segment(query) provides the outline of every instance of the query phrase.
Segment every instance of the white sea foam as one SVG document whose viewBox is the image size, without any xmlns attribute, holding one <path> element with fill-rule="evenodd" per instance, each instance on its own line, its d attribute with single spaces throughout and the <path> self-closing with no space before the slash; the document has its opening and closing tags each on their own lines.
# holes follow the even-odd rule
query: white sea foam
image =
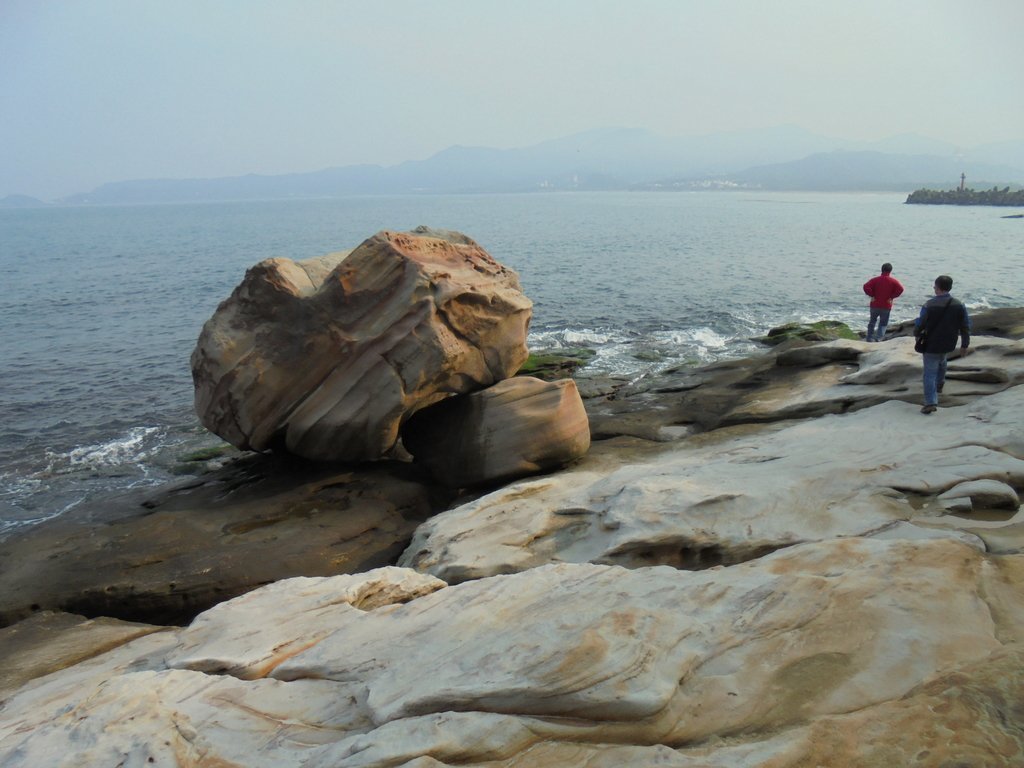
<svg viewBox="0 0 1024 768">
<path fill-rule="evenodd" d="M 836 321 L 844 323 L 854 329 L 866 324 L 870 315 L 866 303 L 863 311 L 855 310 L 834 309 L 829 311 L 803 314 L 797 318 L 797 323 L 810 324 L 827 321 Z M 906 313 L 908 317 L 916 316 L 916 309 L 907 310 L 906 306 L 901 308 L 894 308 L 890 324 L 894 324 L 901 321 L 900 317 Z"/>
<path fill-rule="evenodd" d="M 581 346 L 593 349 L 596 355 L 583 366 L 583 374 L 603 374 L 630 378 L 641 377 L 655 371 L 684 364 L 703 364 L 756 351 L 756 345 L 750 342 L 745 323 L 740 320 L 740 334 L 729 333 L 706 325 L 668 330 L 655 330 L 647 332 L 582 328 L 555 329 L 531 333 L 528 342 L 532 349 L 555 350 Z"/>
<path fill-rule="evenodd" d="M 137 427 L 109 441 L 78 447 L 64 453 L 47 452 L 50 472 L 56 473 L 80 471 L 84 469 L 97 469 L 110 468 L 128 464 L 137 464 L 146 460 L 160 446 L 157 438 L 164 431 L 159 427 Z"/>
<path fill-rule="evenodd" d="M 629 337 L 622 331 L 617 332 L 592 329 L 579 329 L 566 328 L 560 329 L 531 332 L 528 337 L 528 344 L 531 349 L 556 349 L 570 347 L 595 347 L 624 340 Z"/>
<path fill-rule="evenodd" d="M 27 476 L 12 472 L 0 473 L 0 502 L 13 502 L 39 491 L 43 484 L 42 478 L 35 476 Z"/>
<path fill-rule="evenodd" d="M 651 336 L 656 342 L 668 345 L 679 345 L 683 347 L 700 347 L 706 349 L 722 349 L 734 338 L 722 334 L 709 327 L 704 326 L 692 328 L 661 332 L 656 332 Z"/>
</svg>

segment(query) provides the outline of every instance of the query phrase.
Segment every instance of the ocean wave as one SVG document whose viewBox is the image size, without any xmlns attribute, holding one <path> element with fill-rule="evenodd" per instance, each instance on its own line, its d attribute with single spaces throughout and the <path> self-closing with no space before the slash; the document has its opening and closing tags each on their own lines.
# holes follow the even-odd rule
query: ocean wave
<svg viewBox="0 0 1024 768">
<path fill-rule="evenodd" d="M 85 496 L 79 496 L 64 504 L 50 509 L 42 513 L 35 511 L 30 512 L 22 509 L 13 503 L 0 505 L 0 540 L 19 528 L 25 528 L 40 524 L 63 515 L 80 504 L 85 500 Z M 5 489 L 3 496 L 8 495 L 7 477 L 0 476 L 0 483 Z"/>
<path fill-rule="evenodd" d="M 549 330 L 535 331 L 529 333 L 527 344 L 532 349 L 543 349 L 547 350 L 577 347 L 596 347 L 612 343 L 624 341 L 630 337 L 623 330 L 562 328 Z"/>
<path fill-rule="evenodd" d="M 737 337 L 723 334 L 707 326 L 652 333 L 651 337 L 656 343 L 668 345 L 677 345 L 707 349 L 724 349 L 731 341 L 735 341 Z"/>
<path fill-rule="evenodd" d="M 59 516 L 99 495 L 120 492 L 166 482 L 173 477 L 172 470 L 183 448 L 204 438 L 191 429 L 183 433 L 167 427 L 141 426 L 118 431 L 113 437 L 62 450 L 45 449 L 33 457 L 30 452 L 21 462 L 13 463 L 0 474 L 0 537 L 14 528 L 34 525 Z"/>
<path fill-rule="evenodd" d="M 52 474 L 61 474 L 67 472 L 77 472 L 90 469 L 108 469 L 129 464 L 136 465 L 151 457 L 162 445 L 161 438 L 166 430 L 160 427 L 136 427 L 128 430 L 128 432 L 113 439 L 89 445 L 77 447 L 65 452 L 45 452 L 48 462 L 47 471 Z"/>
<path fill-rule="evenodd" d="M 596 355 L 581 368 L 580 375 L 595 374 L 634 379 L 661 370 L 684 365 L 703 365 L 723 359 L 755 353 L 759 347 L 746 333 L 730 333 L 707 326 L 647 331 L 646 333 L 605 333 L 599 343 L 595 343 L 594 335 L 590 335 L 591 343 L 575 345 L 593 348 Z M 566 333 L 553 331 L 553 337 L 560 343 L 551 345 L 548 337 L 538 341 L 549 342 L 545 349 L 557 349 L 561 346 L 573 346 L 561 343 L 568 339 L 577 339 L 589 332 Z"/>
</svg>

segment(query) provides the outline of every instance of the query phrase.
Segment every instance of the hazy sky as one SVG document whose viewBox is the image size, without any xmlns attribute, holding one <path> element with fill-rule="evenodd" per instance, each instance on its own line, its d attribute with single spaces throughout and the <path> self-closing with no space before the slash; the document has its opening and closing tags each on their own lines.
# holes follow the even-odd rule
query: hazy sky
<svg viewBox="0 0 1024 768">
<path fill-rule="evenodd" d="M 517 148 L 597 127 L 643 127 L 663 135 L 682 136 L 792 124 L 836 138 L 871 140 L 911 131 L 966 147 L 1024 136 L 1024 0 L 400 0 L 0 0 L 0 197 L 19 192 L 47 199 L 89 190 L 103 182 L 137 178 L 218 176 L 306 171 L 357 163 L 391 164 L 425 157 L 454 144 Z"/>
</svg>

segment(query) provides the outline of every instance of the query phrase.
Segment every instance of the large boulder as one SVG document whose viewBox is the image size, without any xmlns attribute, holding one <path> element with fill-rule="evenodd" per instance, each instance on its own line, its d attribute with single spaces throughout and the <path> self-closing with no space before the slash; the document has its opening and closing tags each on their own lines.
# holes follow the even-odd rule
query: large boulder
<svg viewBox="0 0 1024 768">
<path fill-rule="evenodd" d="M 401 424 L 411 413 L 453 394 L 471 392 L 512 376 L 527 358 L 526 336 L 533 306 L 520 289 L 518 277 L 463 234 L 419 228 L 412 233 L 380 232 L 352 251 L 299 263 L 283 258 L 268 259 L 251 268 L 240 285 L 205 324 L 191 358 L 197 412 L 204 426 L 239 448 L 260 451 L 277 448 L 314 460 L 355 461 L 380 458 L 395 446 Z"/>
<path fill-rule="evenodd" d="M 512 479 L 560 467 L 584 455 L 590 446 L 589 423 L 584 405 L 574 382 L 570 378 L 550 383 L 533 377 L 521 376 L 506 380 L 479 392 L 451 398 L 418 412 L 406 423 L 402 433 L 404 447 L 441 482 L 451 487 L 461 487 Z"/>
</svg>

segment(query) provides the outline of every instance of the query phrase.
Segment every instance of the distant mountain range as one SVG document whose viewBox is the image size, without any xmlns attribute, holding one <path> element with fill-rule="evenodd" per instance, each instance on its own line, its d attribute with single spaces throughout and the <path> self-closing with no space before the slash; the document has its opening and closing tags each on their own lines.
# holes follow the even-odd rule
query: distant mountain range
<svg viewBox="0 0 1024 768">
<path fill-rule="evenodd" d="M 642 129 L 613 128 L 590 131 L 518 149 L 452 146 L 422 161 L 409 161 L 394 166 L 354 165 L 307 173 L 196 179 L 158 179 L 115 182 L 57 201 L 62 204 L 124 204 L 337 197 L 347 195 L 516 192 L 555 190 L 683 189 L 742 188 L 771 190 L 846 190 L 911 191 L 923 186 L 954 188 L 966 172 L 969 186 L 1024 185 L 1024 140 L 987 145 L 964 152 L 953 145 L 914 135 L 903 135 L 877 142 L 852 142 L 819 136 L 793 126 L 774 129 L 676 138 L 662 137 Z M 0 202 L 7 207 L 29 205 L 40 202 L 14 195 Z"/>
<path fill-rule="evenodd" d="M 36 198 L 24 195 L 13 194 L 0 199 L 0 208 L 27 208 L 44 207 L 48 204 Z"/>
<path fill-rule="evenodd" d="M 946 189 L 958 187 L 962 172 L 975 188 L 985 188 L 995 185 L 1019 185 L 1024 179 L 1024 172 L 1008 166 L 970 161 L 954 156 L 888 154 L 874 151 L 839 151 L 817 153 L 795 161 L 752 167 L 736 173 L 704 178 L 680 177 L 637 186 L 646 189 L 683 189 L 740 188 L 782 191 L 911 191 L 924 187 Z"/>
</svg>

